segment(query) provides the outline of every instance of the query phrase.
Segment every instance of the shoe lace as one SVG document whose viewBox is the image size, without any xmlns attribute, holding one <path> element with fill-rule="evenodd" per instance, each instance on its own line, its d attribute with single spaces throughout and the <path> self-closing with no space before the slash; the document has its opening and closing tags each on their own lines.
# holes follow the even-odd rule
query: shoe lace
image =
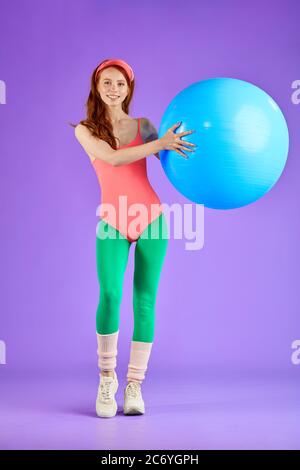
<svg viewBox="0 0 300 470">
<path fill-rule="evenodd" d="M 129 382 L 127 386 L 127 395 L 133 398 L 135 398 L 139 396 L 140 392 L 140 385 L 136 382 Z"/>
<path fill-rule="evenodd" d="M 102 400 L 105 401 L 109 401 L 113 398 L 112 387 L 113 382 L 112 380 L 110 381 L 100 381 L 100 395 Z"/>
</svg>

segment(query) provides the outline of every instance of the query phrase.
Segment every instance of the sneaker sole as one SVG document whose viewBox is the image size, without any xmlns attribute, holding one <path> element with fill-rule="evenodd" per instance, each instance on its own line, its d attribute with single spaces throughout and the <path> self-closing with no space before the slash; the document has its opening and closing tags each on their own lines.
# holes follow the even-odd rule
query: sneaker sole
<svg viewBox="0 0 300 470">
<path fill-rule="evenodd" d="M 114 417 L 116 415 L 117 411 L 117 405 L 113 410 L 106 412 L 102 410 L 102 411 L 97 410 L 97 408 L 96 407 L 96 412 L 97 416 L 103 418 L 107 418 Z"/>
<path fill-rule="evenodd" d="M 140 415 L 145 413 L 145 408 L 131 407 L 127 407 L 129 408 L 124 408 L 124 414 L 129 415 Z"/>
</svg>

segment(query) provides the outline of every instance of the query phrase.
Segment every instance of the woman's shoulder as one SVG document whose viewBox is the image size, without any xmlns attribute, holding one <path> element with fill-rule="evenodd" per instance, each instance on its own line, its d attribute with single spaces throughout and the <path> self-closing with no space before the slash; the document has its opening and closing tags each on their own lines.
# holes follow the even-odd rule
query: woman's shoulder
<svg viewBox="0 0 300 470">
<path fill-rule="evenodd" d="M 144 140 L 145 141 L 149 139 L 149 140 L 153 140 L 157 139 L 158 135 L 157 131 L 155 127 L 152 122 L 148 118 L 144 117 L 141 117 L 140 120 L 140 128 L 142 136 Z"/>
</svg>

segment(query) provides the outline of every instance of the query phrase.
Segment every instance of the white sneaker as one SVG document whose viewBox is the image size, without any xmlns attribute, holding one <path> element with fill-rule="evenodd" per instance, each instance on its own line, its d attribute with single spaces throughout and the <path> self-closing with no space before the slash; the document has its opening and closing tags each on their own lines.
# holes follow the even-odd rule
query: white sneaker
<svg viewBox="0 0 300 470">
<path fill-rule="evenodd" d="M 124 394 L 124 414 L 130 415 L 141 414 L 145 414 L 145 407 L 141 392 L 141 387 L 140 383 L 136 382 L 129 382 L 126 387 Z"/>
<path fill-rule="evenodd" d="M 99 417 L 112 417 L 116 415 L 117 410 L 118 406 L 114 396 L 117 391 L 118 387 L 118 381 L 116 372 L 114 370 L 114 377 L 100 375 L 100 381 L 98 389 L 97 397 L 96 402 L 96 412 Z"/>
</svg>

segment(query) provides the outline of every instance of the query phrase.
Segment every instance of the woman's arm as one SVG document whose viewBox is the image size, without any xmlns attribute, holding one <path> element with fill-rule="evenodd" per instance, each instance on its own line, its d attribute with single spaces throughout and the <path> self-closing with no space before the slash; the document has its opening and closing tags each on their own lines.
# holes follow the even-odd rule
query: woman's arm
<svg viewBox="0 0 300 470">
<path fill-rule="evenodd" d="M 75 129 L 75 135 L 82 146 L 87 153 L 96 159 L 99 159 L 114 166 L 119 166 L 133 162 L 144 158 L 152 154 L 157 153 L 164 148 L 160 140 L 160 139 L 153 140 L 145 144 L 141 145 L 114 150 L 108 143 L 100 139 L 93 137 L 88 129 L 80 123 Z"/>
<path fill-rule="evenodd" d="M 157 131 L 155 127 L 149 119 L 145 118 L 141 118 L 141 131 L 144 142 L 150 142 L 158 139 L 158 135 Z M 159 154 L 158 152 L 153 154 L 157 157 L 156 158 L 160 159 Z"/>
<path fill-rule="evenodd" d="M 152 141 L 151 142 L 136 146 L 124 148 L 117 150 L 113 150 L 114 154 L 113 156 L 114 166 L 118 166 L 134 162 L 144 158 L 152 154 L 156 154 L 164 148 L 160 140 L 161 139 L 157 139 Z"/>
</svg>

